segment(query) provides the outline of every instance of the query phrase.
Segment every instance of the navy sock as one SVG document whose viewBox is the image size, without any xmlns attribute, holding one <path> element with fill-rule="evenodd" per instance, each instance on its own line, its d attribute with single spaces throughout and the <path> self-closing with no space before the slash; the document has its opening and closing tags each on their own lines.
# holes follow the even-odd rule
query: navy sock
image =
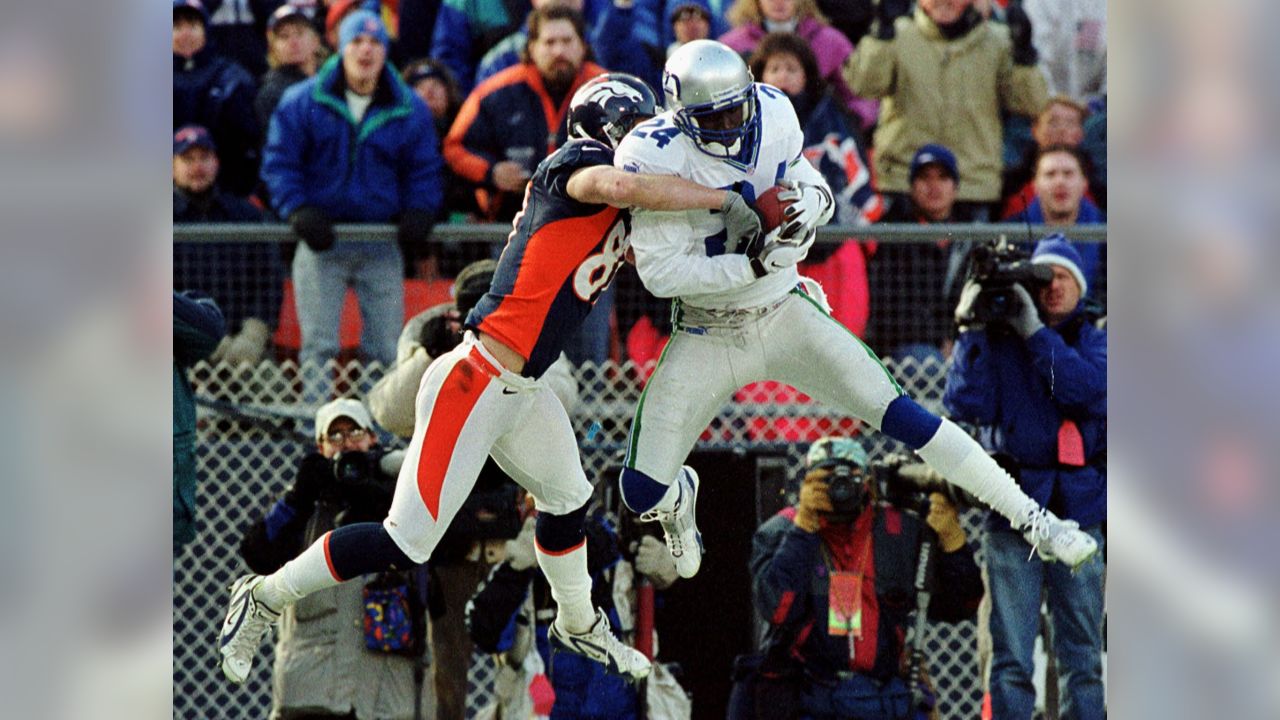
<svg viewBox="0 0 1280 720">
<path fill-rule="evenodd" d="M 624 502 L 633 512 L 640 513 L 650 510 L 659 503 L 668 490 L 670 486 L 659 482 L 642 472 L 631 468 L 624 468 L 621 475 L 620 482 L 621 491 Z"/>
<path fill-rule="evenodd" d="M 881 422 L 881 431 L 890 436 L 906 444 L 914 450 L 920 449 L 935 435 L 942 422 L 941 418 L 931 413 L 906 395 L 900 395 L 888 405 Z"/>
</svg>

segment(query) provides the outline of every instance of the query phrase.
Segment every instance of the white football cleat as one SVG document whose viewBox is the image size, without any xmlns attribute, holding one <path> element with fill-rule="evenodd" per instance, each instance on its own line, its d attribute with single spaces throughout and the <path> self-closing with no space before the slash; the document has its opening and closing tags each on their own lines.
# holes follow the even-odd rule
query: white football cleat
<svg viewBox="0 0 1280 720">
<path fill-rule="evenodd" d="M 1097 542 L 1087 533 L 1079 529 L 1078 523 L 1073 520 L 1062 520 L 1046 509 L 1041 508 L 1033 512 L 1023 532 L 1023 536 L 1044 561 L 1059 561 L 1076 570 L 1095 555 L 1098 550 Z"/>
<path fill-rule="evenodd" d="M 552 622 L 548 632 L 550 641 L 553 647 L 577 654 L 602 664 L 606 670 L 634 682 L 644 679 L 651 671 L 651 664 L 644 654 L 620 641 L 612 632 L 608 618 L 602 610 L 597 609 L 596 619 L 591 628 L 582 634 L 569 633 L 560 628 L 558 620 Z"/>
<path fill-rule="evenodd" d="M 679 480 L 681 493 L 673 510 L 669 511 L 650 510 L 641 514 L 639 519 L 643 522 L 658 521 L 663 529 L 665 542 L 674 560 L 679 577 L 693 578 L 699 570 L 703 552 L 702 538 L 696 524 L 696 500 L 700 482 L 698 474 L 691 467 L 683 466 Z"/>
<path fill-rule="evenodd" d="M 254 657 L 269 626 L 280 617 L 280 612 L 271 609 L 253 597 L 253 590 L 263 582 L 264 578 L 260 575 L 250 574 L 240 578 L 231 587 L 229 608 L 219 638 L 219 651 L 222 657 L 220 664 L 225 676 L 234 684 L 243 684 L 251 669 Z"/>
</svg>

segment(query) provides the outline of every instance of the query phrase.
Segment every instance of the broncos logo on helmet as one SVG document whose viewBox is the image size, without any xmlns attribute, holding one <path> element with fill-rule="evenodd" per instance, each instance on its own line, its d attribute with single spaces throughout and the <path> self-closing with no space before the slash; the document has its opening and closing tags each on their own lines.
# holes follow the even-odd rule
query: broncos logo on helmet
<svg viewBox="0 0 1280 720">
<path fill-rule="evenodd" d="M 569 137 L 581 139 L 594 139 L 616 149 L 621 140 L 635 125 L 656 115 L 658 106 L 655 93 L 643 80 L 625 73 L 609 73 L 595 77 L 586 83 L 572 97 L 567 119 Z"/>
</svg>

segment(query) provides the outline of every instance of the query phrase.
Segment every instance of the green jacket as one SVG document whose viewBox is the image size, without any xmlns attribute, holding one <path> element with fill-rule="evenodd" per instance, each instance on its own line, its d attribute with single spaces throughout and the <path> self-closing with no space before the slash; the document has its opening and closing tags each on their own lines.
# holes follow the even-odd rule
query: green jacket
<svg viewBox="0 0 1280 720">
<path fill-rule="evenodd" d="M 883 41 L 870 35 L 864 36 L 843 68 L 850 86 L 857 96 L 882 99 L 879 121 L 874 137 L 874 163 L 880 191 L 909 192 L 909 167 L 915 151 L 926 143 L 942 143 L 956 154 L 961 180 L 958 187 L 959 201 L 995 202 L 1000 198 L 1003 142 L 1002 110 L 1034 117 L 1048 101 L 1045 77 L 1037 66 L 1014 66 L 1007 27 L 991 22 L 981 22 L 964 36 L 948 41 L 923 11 L 917 8 L 913 17 L 901 17 L 895 24 L 895 40 Z"/>
<path fill-rule="evenodd" d="M 196 409 L 193 389 L 186 376 L 187 369 L 214 352 L 225 332 L 225 322 L 221 311 L 211 299 L 175 293 L 173 311 L 173 534 L 175 554 L 187 543 L 194 539 L 196 531 L 195 507 L 196 503 L 196 462 L 195 451 Z"/>
</svg>

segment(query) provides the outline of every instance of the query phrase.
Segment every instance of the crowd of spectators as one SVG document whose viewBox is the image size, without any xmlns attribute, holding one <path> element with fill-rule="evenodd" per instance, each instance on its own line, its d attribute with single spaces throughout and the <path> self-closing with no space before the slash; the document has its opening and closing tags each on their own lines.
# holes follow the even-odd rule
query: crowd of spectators
<svg viewBox="0 0 1280 720">
<path fill-rule="evenodd" d="M 1106 222 L 1105 3 L 1061 0 L 562 0 L 174 0 L 174 222 L 289 222 L 301 242 L 254 252 L 248 265 L 228 245 L 175 252 L 175 271 L 227 307 L 233 334 L 251 317 L 252 347 L 232 359 L 255 361 L 277 321 L 284 270 L 291 275 L 304 363 L 335 358 L 340 310 L 349 287 L 360 296 L 363 358 L 389 365 L 404 313 L 402 279 L 449 280 L 468 262 L 497 255 L 501 243 L 446 242 L 431 234 L 435 223 L 509 222 L 520 208 L 524 184 L 539 162 L 565 141 L 564 114 L 576 87 L 604 71 L 627 71 L 660 88 L 662 66 L 671 51 L 692 39 L 717 38 L 748 58 L 756 78 L 785 90 L 805 128 L 805 157 L 822 171 L 838 197 L 837 224 L 1024 221 L 1068 232 L 1071 225 Z M 947 356 L 951 338 L 940 330 L 957 292 L 966 246 L 946 241 L 906 246 L 862 239 L 816 247 L 803 269 L 825 286 L 836 316 L 884 355 Z M 569 355 L 573 363 L 653 359 L 665 338 L 665 303 L 631 303 L 626 274 L 602 299 Z M 399 242 L 346 241 L 333 246 L 335 223 L 395 223 Z M 1098 246 L 1081 246 L 1083 270 L 1094 288 L 1104 265 Z M 257 272 L 261 281 L 201 282 L 199 277 Z M 250 313 L 235 311 L 242 286 L 255 298 Z"/>
</svg>

